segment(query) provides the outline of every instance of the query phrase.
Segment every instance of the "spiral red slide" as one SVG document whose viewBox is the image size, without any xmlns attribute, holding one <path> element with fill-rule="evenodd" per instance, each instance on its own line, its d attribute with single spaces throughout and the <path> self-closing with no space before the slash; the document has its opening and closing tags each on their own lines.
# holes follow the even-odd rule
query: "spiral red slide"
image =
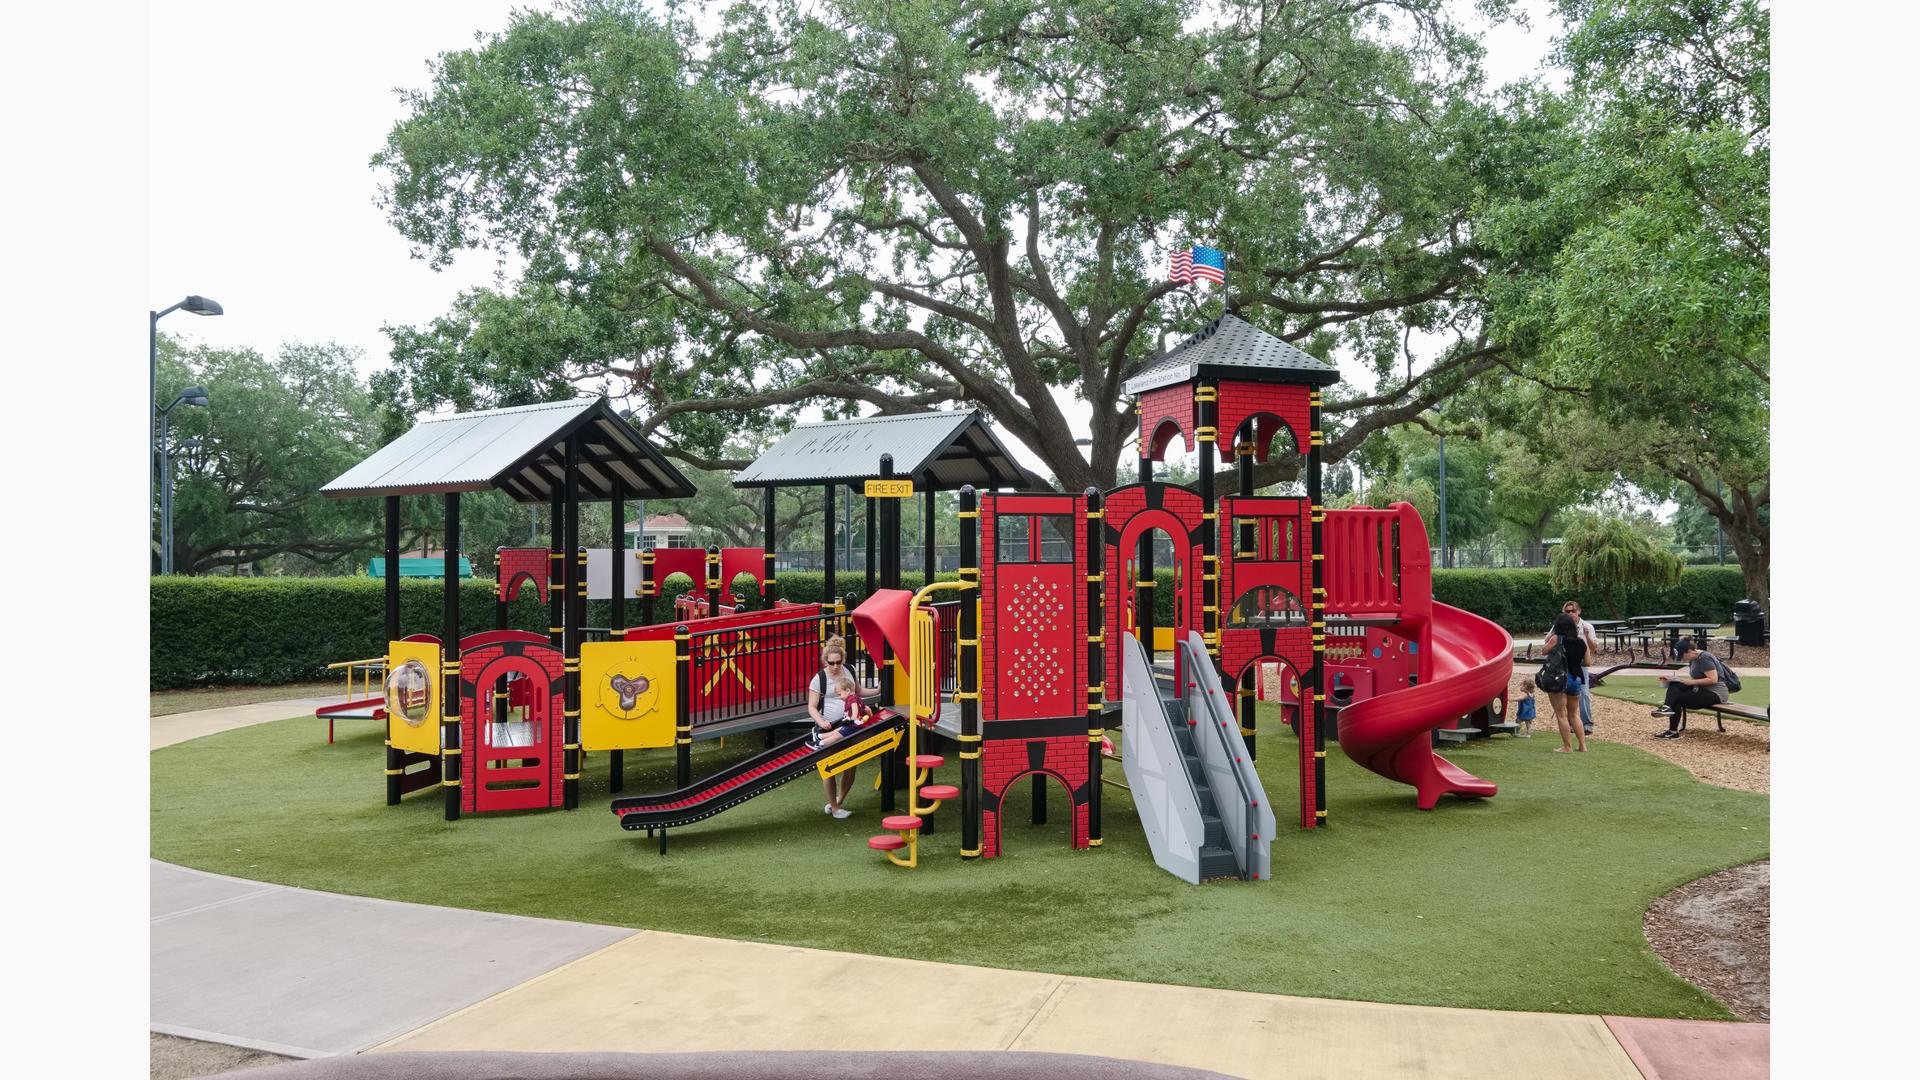
<svg viewBox="0 0 1920 1080">
<path fill-rule="evenodd" d="M 1508 685 L 1512 670 L 1512 638 L 1502 627 L 1473 613 L 1435 602 L 1433 606 L 1428 675 L 1421 683 L 1354 703 L 1341 712 L 1338 725 L 1338 743 L 1350 758 L 1376 774 L 1414 786 L 1419 809 L 1432 810 L 1444 793 L 1476 798 L 1495 795 L 1498 786 L 1464 771 L 1432 751 L 1430 732 L 1496 699 Z"/>
</svg>

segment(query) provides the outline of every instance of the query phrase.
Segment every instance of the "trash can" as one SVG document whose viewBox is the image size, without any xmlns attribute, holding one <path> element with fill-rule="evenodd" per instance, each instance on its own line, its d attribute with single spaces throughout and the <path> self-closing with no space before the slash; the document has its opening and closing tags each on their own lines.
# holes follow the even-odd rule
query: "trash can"
<svg viewBox="0 0 1920 1080">
<path fill-rule="evenodd" d="M 1762 645 L 1767 643 L 1766 616 L 1757 603 L 1749 599 L 1744 599 L 1733 604 L 1733 621 L 1736 643 L 1743 645 Z"/>
</svg>

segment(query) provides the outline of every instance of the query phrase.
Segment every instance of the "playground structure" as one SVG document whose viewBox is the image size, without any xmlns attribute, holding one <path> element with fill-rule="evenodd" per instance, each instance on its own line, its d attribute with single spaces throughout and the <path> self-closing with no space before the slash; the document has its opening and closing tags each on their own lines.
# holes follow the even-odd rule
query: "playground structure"
<svg viewBox="0 0 1920 1080">
<path fill-rule="evenodd" d="M 1264 665 L 1280 665 L 1284 715 L 1297 733 L 1301 828 L 1328 821 L 1325 757 L 1330 718 L 1342 750 L 1369 770 L 1412 786 L 1421 810 L 1448 794 L 1485 798 L 1498 788 L 1433 754 L 1437 729 L 1465 738 L 1503 722 L 1512 640 L 1495 624 L 1433 601 L 1425 526 L 1410 506 L 1330 510 L 1321 505 L 1320 391 L 1338 372 L 1228 313 L 1162 355 L 1126 384 L 1140 414 L 1140 481 L 1107 492 L 1043 493 L 974 413 L 934 413 L 799 425 L 734 480 L 765 491 L 764 547 L 590 553 L 576 544 L 580 498 L 608 499 L 621 536 L 627 498 L 683 498 L 692 486 L 599 399 L 429 419 L 323 489 L 329 494 L 387 497 L 389 559 L 396 555 L 400 495 L 446 492 L 448 560 L 458 557 L 458 491 L 490 488 L 554 508 L 551 547 L 500 551 L 496 630 L 456 642 L 458 592 L 449 574 L 443 634 L 400 636 L 396 579 L 387 579 L 386 700 L 353 703 L 383 709 L 388 725 L 388 802 L 436 783 L 446 789 L 446 813 L 576 806 L 583 753 L 608 752 L 611 790 L 621 791 L 624 750 L 675 746 L 676 790 L 613 801 L 621 827 L 665 836 L 808 773 L 827 776 L 877 760 L 887 833 L 869 845 L 909 867 L 943 804 L 954 803 L 963 858 L 997 857 L 1008 813 L 1045 821 L 1049 784 L 1065 788 L 1073 847 L 1100 847 L 1103 745 L 1117 725 L 1130 788 L 1157 862 L 1185 879 L 1269 877 L 1274 812 L 1250 763 L 1259 749 L 1254 691 Z M 867 497 L 867 598 L 857 606 L 782 602 L 772 560 L 775 489 L 820 487 L 828 526 L 825 596 L 836 596 L 834 499 L 842 486 Z M 818 751 L 773 730 L 805 719 L 805 694 L 821 641 L 838 633 L 877 696 L 878 717 L 847 740 Z M 923 495 L 929 567 L 933 566 L 937 490 L 958 490 L 959 578 L 910 593 L 900 583 L 901 511 L 908 497 Z M 689 760 L 694 740 L 766 729 L 767 752 L 696 781 Z M 1253 495 L 1253 465 L 1268 460 L 1283 429 L 1303 456 L 1304 497 Z M 1173 650 L 1156 656 L 1154 533 L 1164 533 L 1174 550 Z M 548 635 L 506 629 L 507 604 L 531 581 L 551 606 Z M 1199 451 L 1199 481 L 1194 489 L 1151 479 L 1175 437 Z M 656 621 L 663 583 L 677 572 L 705 590 L 675 598 L 671 621 Z M 612 600 L 607 640 L 588 640 L 584 601 Z M 1238 493 L 1216 494 L 1215 453 L 1237 461 Z M 729 592 L 739 573 L 757 578 L 756 609 Z M 950 752 L 959 758 L 958 783 L 934 783 Z M 629 595 L 643 603 L 640 626 L 624 625 Z"/>
</svg>

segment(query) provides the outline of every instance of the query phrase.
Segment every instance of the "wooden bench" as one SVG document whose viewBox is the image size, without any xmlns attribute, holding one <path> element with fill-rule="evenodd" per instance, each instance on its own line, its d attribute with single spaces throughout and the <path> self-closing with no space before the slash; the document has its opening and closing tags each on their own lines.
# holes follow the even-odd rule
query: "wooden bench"
<svg viewBox="0 0 1920 1080">
<path fill-rule="evenodd" d="M 1685 730 L 1687 726 L 1686 712 L 1707 711 L 1714 714 L 1718 731 L 1724 732 L 1724 717 L 1731 716 L 1736 718 L 1762 722 L 1770 722 L 1770 708 L 1759 708 L 1739 703 L 1727 703 L 1684 710 L 1681 714 L 1680 730 Z"/>
</svg>

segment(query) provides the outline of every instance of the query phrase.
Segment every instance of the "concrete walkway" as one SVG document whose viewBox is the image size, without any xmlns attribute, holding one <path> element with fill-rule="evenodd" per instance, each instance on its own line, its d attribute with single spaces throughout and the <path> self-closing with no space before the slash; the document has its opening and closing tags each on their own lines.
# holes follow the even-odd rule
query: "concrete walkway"
<svg viewBox="0 0 1920 1080">
<path fill-rule="evenodd" d="M 339 703 L 344 698 L 338 694 L 322 697 L 289 699 L 150 717 L 150 750 L 227 730 L 304 715 L 311 717 L 318 706 Z M 325 721 L 316 719 L 317 729 L 324 739 Z"/>
<path fill-rule="evenodd" d="M 157 862 L 152 864 L 152 1027 L 156 1031 L 299 1056 L 406 1050 L 624 1051 L 964 1049 L 1083 1053 L 1210 1069 L 1247 1078 L 1555 1076 L 1578 1080 L 1679 1080 L 1767 1076 L 1768 1025 L 1401 1006 L 1137 983 L 916 961 L 537 919 L 334 895 L 213 875 Z M 154 718 L 154 746 L 311 711 L 302 699 Z M 870 1022 L 877 1006 L 899 1002 L 909 1022 Z"/>
</svg>

